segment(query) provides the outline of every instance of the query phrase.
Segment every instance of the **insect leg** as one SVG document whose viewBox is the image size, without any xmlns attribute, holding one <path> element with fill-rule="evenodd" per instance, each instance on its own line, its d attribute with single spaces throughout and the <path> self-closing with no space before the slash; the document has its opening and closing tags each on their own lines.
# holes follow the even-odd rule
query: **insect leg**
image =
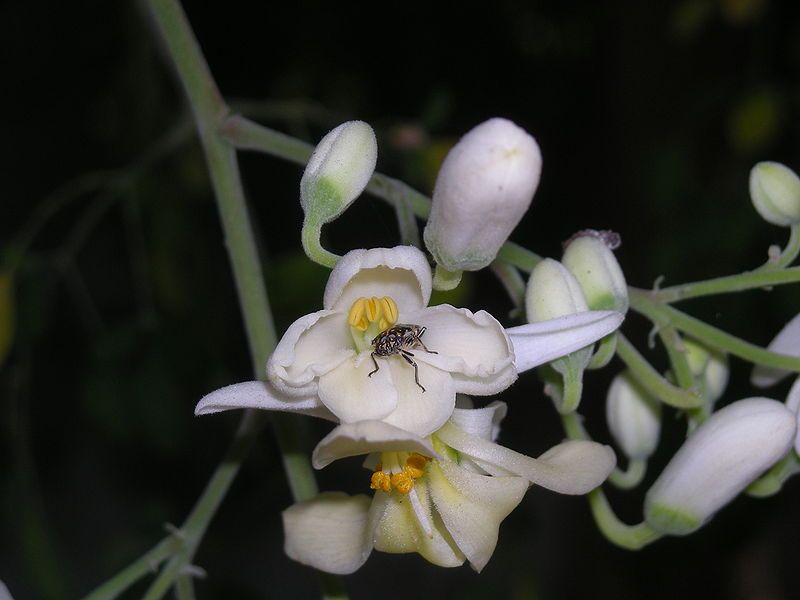
<svg viewBox="0 0 800 600">
<path fill-rule="evenodd" d="M 416 362 L 412 358 L 414 355 L 410 352 L 401 349 L 400 353 L 403 358 L 410 364 L 414 367 L 415 375 L 415 381 L 418 386 L 423 391 L 421 392 L 425 393 L 426 389 L 420 384 L 418 376 L 418 366 Z"/>
<path fill-rule="evenodd" d="M 375 357 L 375 353 L 374 352 L 370 355 L 375 366 L 375 369 L 368 374 L 368 377 L 370 377 L 379 370 L 379 366 L 377 362 Z"/>
<path fill-rule="evenodd" d="M 438 352 L 434 351 L 430 351 L 420 339 L 416 339 L 417 343 L 422 346 L 423 349 L 427 352 L 431 354 L 438 354 Z"/>
</svg>

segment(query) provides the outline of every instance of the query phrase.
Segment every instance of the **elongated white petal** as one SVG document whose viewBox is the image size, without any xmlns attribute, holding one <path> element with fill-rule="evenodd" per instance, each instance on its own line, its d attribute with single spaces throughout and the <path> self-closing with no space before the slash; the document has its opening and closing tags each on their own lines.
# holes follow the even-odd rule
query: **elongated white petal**
<svg viewBox="0 0 800 600">
<path fill-rule="evenodd" d="M 448 531 L 473 568 L 480 573 L 493 553 L 497 543 L 500 523 L 520 502 L 529 486 L 529 482 L 521 477 L 491 477 L 470 472 L 451 462 L 439 461 L 432 465 L 428 472 L 430 492 L 435 507 Z"/>
<path fill-rule="evenodd" d="M 267 383 L 260 381 L 250 381 L 226 386 L 208 394 L 202 398 L 195 408 L 195 415 L 205 415 L 232 409 L 249 408 L 286 412 L 292 412 L 321 418 L 336 421 L 334 415 L 322 404 L 317 396 L 296 397 L 283 394 Z"/>
<path fill-rule="evenodd" d="M 342 257 L 331 273 L 324 293 L 323 306 L 327 309 L 335 309 L 347 313 L 355 300 L 361 297 L 376 297 L 391 296 L 402 310 L 416 310 L 427 305 L 432 289 L 432 276 L 430 267 L 424 254 L 413 246 L 399 246 L 392 248 L 359 249 L 349 252 Z"/>
<path fill-rule="evenodd" d="M 5 584 L 1 580 L 0 582 L 0 600 L 14 600 L 8 589 Z"/>
<path fill-rule="evenodd" d="M 379 370 L 371 376 L 368 374 L 374 370 L 374 365 L 368 354 L 348 360 L 320 378 L 318 389 L 319 397 L 323 404 L 343 422 L 353 422 L 362 420 L 383 419 L 392 413 L 397 408 L 398 396 L 397 390 L 392 381 L 390 369 L 381 361 Z"/>
<path fill-rule="evenodd" d="M 800 377 L 797 377 L 788 394 L 785 402 L 788 409 L 798 416 L 796 439 L 795 437 L 795 450 L 800 456 Z"/>
<path fill-rule="evenodd" d="M 497 466 L 505 471 L 525 478 L 531 482 L 554 491 L 565 494 L 584 494 L 599 486 L 609 475 L 616 462 L 613 451 L 607 446 L 588 441 L 567 441 L 552 448 L 536 459 L 532 458 L 484 439 L 466 434 L 449 421 L 436 435 L 442 441 L 456 450 L 482 462 Z"/>
<path fill-rule="evenodd" d="M 490 441 L 494 441 L 498 432 L 500 423 L 507 413 L 507 406 L 504 402 L 494 401 L 485 407 L 476 409 L 472 408 L 464 409 L 460 408 L 456 408 L 450 417 L 450 421 L 457 426 L 460 430 L 469 435 L 477 436 Z"/>
<path fill-rule="evenodd" d="M 415 484 L 414 489 L 418 496 L 420 508 L 426 512 L 426 519 L 432 526 L 429 534 L 424 531 L 411 503 L 407 497 L 401 497 L 394 493 L 387 498 L 385 512 L 375 532 L 375 549 L 389 553 L 405 553 L 416 552 L 433 564 L 444 567 L 457 567 L 464 563 L 465 558 L 447 530 L 438 514 L 431 510 L 428 487 L 424 481 L 420 480 Z M 382 492 L 376 492 L 376 499 L 388 496 Z"/>
<path fill-rule="evenodd" d="M 320 441 L 312 453 L 312 464 L 317 469 L 323 468 L 332 462 L 341 458 L 377 452 L 416 452 L 432 458 L 439 458 L 438 454 L 433 448 L 430 441 L 381 421 L 361 421 L 353 423 L 339 425 Z"/>
<path fill-rule="evenodd" d="M 800 357 L 800 313 L 791 319 L 771 342 L 768 347 L 769 351 L 796 357 Z M 792 373 L 791 371 L 758 365 L 754 367 L 751 377 L 751 383 L 757 387 L 767 387 L 776 384 Z"/>
<path fill-rule="evenodd" d="M 285 536 L 284 550 L 289 557 L 301 563 L 329 573 L 346 574 L 354 572 L 364 564 L 373 548 L 374 529 L 380 515 L 370 515 L 371 499 L 365 495 L 349 496 L 341 492 L 325 492 L 311 500 L 292 505 L 282 513 Z"/>
<path fill-rule="evenodd" d="M 624 319 L 624 315 L 615 311 L 586 311 L 558 318 L 506 329 L 513 346 L 517 371 L 522 372 L 570 353 L 589 345 L 617 329 Z"/>
<path fill-rule="evenodd" d="M 419 352 L 419 359 L 453 374 L 457 392 L 481 395 L 491 395 L 506 389 L 516 378 L 516 372 L 513 366 L 513 348 L 504 330 L 494 317 L 484 311 L 473 313 L 466 309 L 458 309 L 449 305 L 439 305 L 411 313 L 400 313 L 404 321 L 427 327 L 422 340 L 427 348 L 437 354 Z"/>
<path fill-rule="evenodd" d="M 765 398 L 748 398 L 724 407 L 715 413 L 693 433 L 673 457 L 647 494 L 645 502 L 645 519 L 652 527 L 665 534 L 684 535 L 695 531 L 711 518 L 715 512 L 730 501 L 763 472 L 787 453 L 795 439 L 797 417 L 781 403 Z"/>
<path fill-rule="evenodd" d="M 319 376 L 329 372 L 344 361 L 355 355 L 354 345 L 349 332 L 346 315 L 332 311 L 319 311 L 300 318 L 289 327 L 277 345 L 267 364 L 268 377 L 275 387 L 288 394 L 305 395 L 316 393 L 317 380 Z"/>
<path fill-rule="evenodd" d="M 454 407 L 456 394 L 450 374 L 417 360 L 418 379 L 425 391 L 418 386 L 415 380 L 414 368 L 399 357 L 390 357 L 385 360 L 379 358 L 378 361 L 389 364 L 382 368 L 388 368 L 398 398 L 396 408 L 383 421 L 422 437 L 428 436 L 437 430 L 449 419 Z"/>
</svg>

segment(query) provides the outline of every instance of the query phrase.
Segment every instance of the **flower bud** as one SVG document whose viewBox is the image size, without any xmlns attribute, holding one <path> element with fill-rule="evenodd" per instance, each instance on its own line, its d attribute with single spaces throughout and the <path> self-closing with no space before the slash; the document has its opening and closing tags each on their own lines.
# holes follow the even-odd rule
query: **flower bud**
<svg viewBox="0 0 800 600">
<path fill-rule="evenodd" d="M 790 169 L 781 163 L 773 162 L 760 162 L 753 167 L 750 174 L 750 193 L 753 204 L 758 212 L 766 221 L 779 226 L 788 226 L 800 223 L 800 178 Z"/>
<path fill-rule="evenodd" d="M 660 433 L 661 404 L 645 391 L 631 376 L 629 371 L 616 376 L 608 390 L 606 405 L 606 417 L 609 428 L 614 439 L 629 459 L 647 459 L 654 451 L 659 441 Z"/>
<path fill-rule="evenodd" d="M 495 258 L 498 251 L 529 207 L 539 182 L 541 169 L 541 154 L 535 139 L 511 121 L 500 118 L 493 118 L 473 128 L 450 150 L 438 174 L 433 195 L 431 211 L 424 233 L 425 244 L 438 265 L 449 271 L 478 270 L 485 267 Z"/>
<path fill-rule="evenodd" d="M 556 318 L 588 310 L 586 300 L 578 282 L 572 274 L 560 263 L 553 259 L 547 258 L 538 263 L 531 273 L 527 284 L 525 301 L 528 321 L 532 323 Z"/>
<path fill-rule="evenodd" d="M 723 394 L 729 380 L 729 369 L 726 355 L 718 350 L 710 348 L 693 339 L 687 338 L 684 342 L 687 361 L 692 374 L 697 378 L 704 396 L 712 406 Z"/>
<path fill-rule="evenodd" d="M 603 238 L 593 234 L 600 233 L 589 230 L 571 239 L 566 246 L 562 259 L 563 265 L 575 276 L 583 291 L 590 309 L 595 310 L 615 310 L 623 313 L 627 311 L 629 302 L 625 278 L 613 252 L 607 245 Z"/>
<path fill-rule="evenodd" d="M 780 402 L 764 398 L 749 398 L 733 403 L 716 412 L 692 434 L 678 451 L 648 492 L 645 501 L 645 520 L 651 527 L 664 534 L 685 535 L 695 531 L 711 518 L 715 512 L 730 501 L 763 472 L 787 453 L 795 439 L 796 416 Z"/>
<path fill-rule="evenodd" d="M 324 136 L 315 149 L 307 165 L 301 180 L 301 203 L 308 221 L 320 225 L 333 220 L 343 213 L 347 208 L 364 190 L 375 168 L 377 157 L 377 144 L 374 132 L 370 125 L 362 121 L 350 121 L 340 125 Z"/>
</svg>

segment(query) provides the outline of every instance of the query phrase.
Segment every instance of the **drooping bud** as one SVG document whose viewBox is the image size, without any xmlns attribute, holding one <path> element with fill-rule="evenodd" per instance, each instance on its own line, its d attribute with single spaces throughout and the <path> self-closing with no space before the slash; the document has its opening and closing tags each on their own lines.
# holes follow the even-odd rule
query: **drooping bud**
<svg viewBox="0 0 800 600">
<path fill-rule="evenodd" d="M 377 158 L 377 144 L 374 132 L 370 125 L 362 121 L 349 121 L 338 126 L 325 135 L 315 149 L 308 163 L 301 180 L 301 205 L 309 222 L 320 226 L 337 218 L 362 193 L 374 171 Z"/>
<path fill-rule="evenodd" d="M 574 236 L 567 244 L 562 259 L 563 265 L 575 276 L 583 291 L 590 309 L 595 310 L 616 310 L 623 313 L 627 311 L 629 302 L 625 278 L 612 250 L 607 244 L 606 238 L 591 229 Z"/>
<path fill-rule="evenodd" d="M 608 390 L 606 406 L 606 418 L 612 436 L 629 459 L 647 459 L 655 450 L 660 437 L 661 411 L 661 404 L 637 384 L 627 371 L 616 376 Z"/>
<path fill-rule="evenodd" d="M 438 174 L 433 195 L 431 211 L 424 233 L 425 244 L 439 266 L 451 272 L 482 269 L 493 261 L 498 251 L 529 207 L 539 182 L 541 169 L 541 154 L 535 139 L 508 119 L 493 118 L 473 128 L 450 150 Z"/>
<path fill-rule="evenodd" d="M 651 527 L 664 534 L 686 535 L 699 528 L 762 473 L 786 454 L 795 440 L 796 416 L 780 402 L 764 398 L 749 398 L 733 403 L 716 412 L 692 434 L 678 451 L 648 492 L 645 501 L 645 520 Z"/>
<path fill-rule="evenodd" d="M 751 200 L 758 213 L 767 221 L 773 224 L 781 226 L 788 226 L 800 223 L 800 180 L 796 173 L 781 163 L 773 162 L 760 162 L 751 169 L 749 185 Z"/>
</svg>

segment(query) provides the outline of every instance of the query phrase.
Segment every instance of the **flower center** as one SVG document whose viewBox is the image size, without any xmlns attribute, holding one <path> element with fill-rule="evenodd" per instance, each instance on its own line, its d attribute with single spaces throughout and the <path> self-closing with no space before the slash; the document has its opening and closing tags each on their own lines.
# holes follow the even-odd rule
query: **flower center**
<svg viewBox="0 0 800 600">
<path fill-rule="evenodd" d="M 396 303 L 391 297 L 385 296 L 381 298 L 375 297 L 360 297 L 352 305 L 348 314 L 348 323 L 356 346 L 359 352 L 366 350 L 371 347 L 371 342 L 377 335 L 393 326 L 397 322 L 398 310 Z"/>
<path fill-rule="evenodd" d="M 379 490 L 389 493 L 394 489 L 401 494 L 406 495 L 413 489 L 415 481 L 424 476 L 426 464 L 432 459 L 417 453 L 382 453 L 382 463 L 378 464 L 371 477 L 370 489 Z M 405 465 L 401 467 L 402 458 L 405 458 Z"/>
</svg>

